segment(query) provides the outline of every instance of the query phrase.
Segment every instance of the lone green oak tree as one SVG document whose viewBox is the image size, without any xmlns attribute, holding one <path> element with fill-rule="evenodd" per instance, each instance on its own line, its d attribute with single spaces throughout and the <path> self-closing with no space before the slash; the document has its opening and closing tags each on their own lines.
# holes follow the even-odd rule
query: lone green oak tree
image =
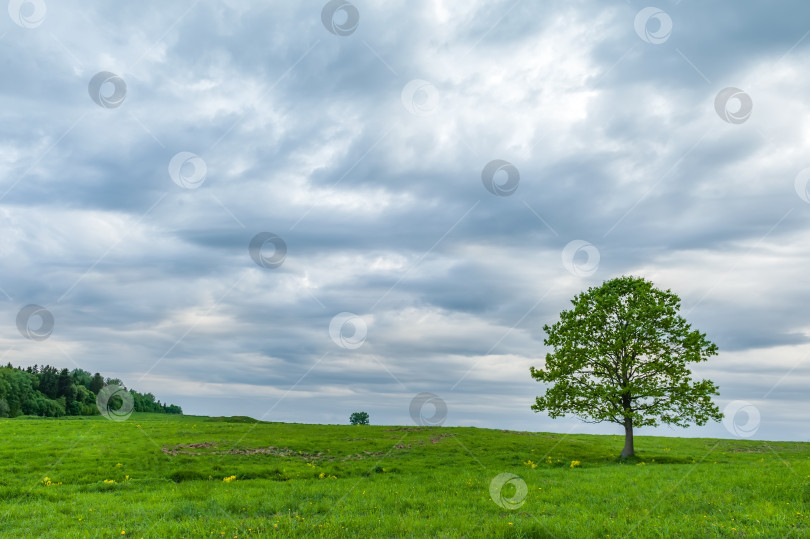
<svg viewBox="0 0 810 539">
<path fill-rule="evenodd" d="M 661 291 L 643 277 L 621 276 L 582 292 L 571 301 L 573 308 L 560 313 L 560 321 L 543 327 L 547 337 L 543 343 L 554 351 L 547 354 L 543 368 L 530 367 L 531 376 L 536 380 L 550 385 L 531 407 L 535 412 L 546 411 L 551 418 L 572 414 L 589 423 L 612 422 L 624 426 L 625 442 L 620 458 L 632 457 L 634 453 L 633 427 L 654 426 L 664 423 L 685 427 L 692 423 L 703 426 L 710 420 L 720 421 L 723 416 L 711 398 L 719 395 L 717 386 L 709 380 L 692 381 L 688 364 L 705 361 L 717 352 L 717 347 L 679 315 L 680 298 L 669 290 Z"/>
</svg>

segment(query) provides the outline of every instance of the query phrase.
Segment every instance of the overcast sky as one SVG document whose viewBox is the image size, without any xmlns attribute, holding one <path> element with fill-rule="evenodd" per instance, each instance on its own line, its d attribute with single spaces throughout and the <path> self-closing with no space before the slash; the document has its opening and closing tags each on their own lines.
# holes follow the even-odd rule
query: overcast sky
<svg viewBox="0 0 810 539">
<path fill-rule="evenodd" d="M 529 409 L 544 387 L 530 378 L 528 367 L 544 363 L 543 324 L 554 322 L 576 293 L 622 274 L 642 276 L 681 295 L 683 315 L 720 347 L 720 354 L 693 370 L 719 384 L 718 405 L 734 420 L 698 428 L 642 428 L 637 434 L 808 440 L 810 365 L 810 119 L 808 58 L 810 7 L 805 3 L 659 1 L 653 9 L 646 2 L 416 1 L 249 2 L 245 1 L 105 2 L 11 1 L 0 23 L 0 256 L 0 346 L 3 364 L 49 364 L 104 373 L 198 415 L 249 415 L 277 422 L 346 423 L 351 412 L 368 411 L 374 424 L 412 424 L 411 402 L 421 392 L 425 419 L 446 405 L 444 424 L 564 432 L 622 433 L 618 425 L 586 425 L 573 418 L 552 420 Z"/>
</svg>

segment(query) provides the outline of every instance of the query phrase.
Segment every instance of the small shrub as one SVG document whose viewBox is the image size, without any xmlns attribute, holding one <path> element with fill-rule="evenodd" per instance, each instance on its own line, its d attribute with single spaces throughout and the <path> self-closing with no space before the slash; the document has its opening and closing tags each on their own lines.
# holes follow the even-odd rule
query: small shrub
<svg viewBox="0 0 810 539">
<path fill-rule="evenodd" d="M 369 414 L 365 412 L 353 412 L 350 417 L 350 425 L 369 425 Z"/>
</svg>

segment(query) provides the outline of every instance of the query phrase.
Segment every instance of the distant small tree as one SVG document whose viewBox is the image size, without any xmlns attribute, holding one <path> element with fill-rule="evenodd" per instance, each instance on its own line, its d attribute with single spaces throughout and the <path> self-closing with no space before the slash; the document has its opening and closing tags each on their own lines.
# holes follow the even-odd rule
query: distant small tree
<svg viewBox="0 0 810 539">
<path fill-rule="evenodd" d="M 369 425 L 369 414 L 365 412 L 353 412 L 350 417 L 350 425 Z"/>
<path fill-rule="evenodd" d="M 572 300 L 573 309 L 561 312 L 559 321 L 543 328 L 547 335 L 544 343 L 554 349 L 546 358 L 543 368 L 530 367 L 531 375 L 537 381 L 551 384 L 531 408 L 536 412 L 546 411 L 551 418 L 572 414 L 588 422 L 612 422 L 625 427 L 625 445 L 620 457 L 634 456 L 633 427 L 657 426 L 659 422 L 685 427 L 692 423 L 703 426 L 710 420 L 720 421 L 723 417 L 711 397 L 719 394 L 717 386 L 709 380 L 692 381 L 689 364 L 705 361 L 717 353 L 717 346 L 708 340 L 705 334 L 695 330 L 678 313 L 681 299 L 669 290 L 661 291 L 643 278 L 624 276 L 607 281 L 580 294 Z"/>
</svg>

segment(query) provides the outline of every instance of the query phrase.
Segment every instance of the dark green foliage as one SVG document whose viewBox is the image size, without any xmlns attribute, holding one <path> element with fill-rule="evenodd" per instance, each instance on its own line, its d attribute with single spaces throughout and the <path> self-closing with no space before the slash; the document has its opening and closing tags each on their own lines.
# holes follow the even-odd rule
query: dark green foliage
<svg viewBox="0 0 810 539">
<path fill-rule="evenodd" d="M 369 425 L 369 414 L 365 412 L 353 412 L 350 417 L 350 425 Z"/>
<path fill-rule="evenodd" d="M 181 414 L 182 412 L 179 406 L 163 404 L 158 400 L 155 399 L 154 395 L 150 393 L 142 394 L 130 391 L 132 392 L 134 400 L 134 411 L 139 412 L 150 412 L 176 414 Z M 119 397 L 113 397 L 111 401 L 116 398 L 121 398 Z M 112 409 L 116 409 L 114 404 Z"/>
<path fill-rule="evenodd" d="M 105 386 L 105 379 L 98 373 L 91 376 L 89 372 L 79 369 L 70 370 L 64 369 L 59 370 L 51 366 L 16 368 L 10 364 L 0 368 L 0 417 L 15 417 L 21 415 L 31 415 L 49 417 L 88 415 L 100 415 L 96 403 L 97 394 Z M 180 406 L 160 403 L 151 393 L 143 394 L 130 390 L 134 403 L 134 411 L 174 414 L 183 414 Z M 116 395 L 110 401 L 111 409 L 117 409 L 122 403 L 121 397 Z M 106 382 L 124 386 L 120 380 L 108 378 Z"/>
<path fill-rule="evenodd" d="M 58 374 L 55 368 L 50 366 L 45 366 L 40 371 L 38 378 L 39 384 L 35 387 L 44 395 L 50 399 L 55 399 L 58 395 Z"/>
<path fill-rule="evenodd" d="M 104 379 L 99 373 L 95 373 L 92 378 L 87 387 L 92 393 L 97 394 L 103 388 L 104 384 Z"/>
</svg>

